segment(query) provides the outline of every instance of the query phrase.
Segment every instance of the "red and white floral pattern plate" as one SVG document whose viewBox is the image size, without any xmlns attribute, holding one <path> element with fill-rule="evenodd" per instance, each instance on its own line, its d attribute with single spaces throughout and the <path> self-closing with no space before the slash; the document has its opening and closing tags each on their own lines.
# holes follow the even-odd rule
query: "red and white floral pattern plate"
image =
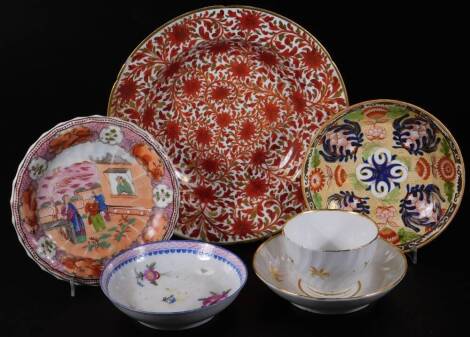
<svg viewBox="0 0 470 337">
<path fill-rule="evenodd" d="M 195 11 L 177 18 L 158 29 L 143 41 L 130 56 L 119 74 L 110 96 L 108 114 L 133 122 L 147 130 L 163 145 L 177 170 L 181 184 L 181 198 L 180 215 L 176 233 L 184 237 L 222 243 L 230 243 L 260 239 L 280 230 L 286 220 L 302 210 L 303 204 L 300 182 L 301 162 L 314 131 L 332 115 L 343 109 L 347 104 L 346 92 L 340 74 L 325 49 L 312 35 L 290 20 L 264 10 L 244 7 L 212 7 Z"/>
</svg>

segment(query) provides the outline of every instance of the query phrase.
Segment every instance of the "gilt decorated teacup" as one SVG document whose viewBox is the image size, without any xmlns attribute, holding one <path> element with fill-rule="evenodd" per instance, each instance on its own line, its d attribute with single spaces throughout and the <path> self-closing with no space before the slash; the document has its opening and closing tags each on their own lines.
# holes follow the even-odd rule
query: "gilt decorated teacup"
<svg viewBox="0 0 470 337">
<path fill-rule="evenodd" d="M 349 290 L 357 285 L 361 274 L 367 268 L 375 253 L 378 234 L 378 229 L 375 223 L 369 218 L 358 213 L 339 210 L 315 210 L 302 213 L 289 220 L 283 230 L 285 251 L 287 259 L 292 263 L 302 282 L 321 293 L 335 295 Z"/>
</svg>

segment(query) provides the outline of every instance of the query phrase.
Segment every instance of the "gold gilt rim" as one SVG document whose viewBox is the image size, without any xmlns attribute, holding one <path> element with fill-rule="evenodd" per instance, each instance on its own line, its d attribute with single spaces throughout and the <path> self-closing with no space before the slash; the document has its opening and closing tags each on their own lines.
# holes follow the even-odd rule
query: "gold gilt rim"
<svg viewBox="0 0 470 337">
<path fill-rule="evenodd" d="M 340 112 L 330 117 L 317 131 L 312 139 L 302 163 L 301 187 L 304 203 L 307 209 L 311 209 L 308 202 L 305 190 L 304 177 L 307 172 L 308 168 L 306 168 L 308 155 L 312 150 L 317 135 L 324 131 L 333 121 L 338 119 L 355 109 L 364 105 L 373 104 L 390 103 L 412 108 L 421 112 L 427 116 L 439 127 L 439 131 L 449 138 L 455 146 L 456 149 L 461 161 L 462 173 L 462 187 L 460 197 L 457 201 L 454 212 L 450 215 L 449 220 L 437 231 L 415 247 L 417 249 L 421 248 L 428 244 L 438 237 L 449 225 L 457 214 L 464 196 L 465 186 L 465 166 L 461 150 L 453 135 L 445 125 L 436 117 L 428 111 L 414 104 L 399 100 L 393 99 L 374 99 L 360 102 L 349 106 Z M 407 249 L 403 249 L 401 245 L 393 245 L 395 246 L 405 253 L 411 252 L 412 248 Z"/>
<path fill-rule="evenodd" d="M 316 252 L 326 252 L 324 253 L 332 252 L 330 253 L 337 252 L 343 252 L 354 251 L 365 247 L 373 243 L 379 236 L 379 228 L 376 222 L 366 215 L 357 212 L 339 209 L 312 209 L 314 210 L 309 210 L 301 212 L 290 218 L 288 222 L 283 226 L 281 235 L 287 240 L 293 244 L 301 248 Z M 305 214 L 320 213 L 324 212 L 338 212 L 355 216 L 358 216 L 364 218 L 369 222 L 373 224 L 376 230 L 375 236 L 369 241 L 359 246 L 353 248 L 345 249 L 328 250 L 320 249 L 316 249 L 306 248 L 299 245 L 295 243 L 290 239 L 288 237 L 285 232 L 285 228 L 289 222 L 300 216 Z"/>
<path fill-rule="evenodd" d="M 121 67 L 119 72 L 113 85 L 108 99 L 107 112 L 107 116 L 112 116 L 111 111 L 111 100 L 117 88 L 118 82 L 127 64 L 127 62 L 142 46 L 146 42 L 154 35 L 168 26 L 187 16 L 200 12 L 208 10 L 221 9 L 245 9 L 252 10 L 271 15 L 286 21 L 297 27 L 306 33 L 319 47 L 328 58 L 332 65 L 338 75 L 344 93 L 346 106 L 349 106 L 349 100 L 347 90 L 342 76 L 338 68 L 333 59 L 327 50 L 316 37 L 301 25 L 282 15 L 272 11 L 253 6 L 243 5 L 215 5 L 198 8 L 194 10 L 188 11 L 168 21 L 161 25 L 142 40 L 137 47 L 135 47 Z M 251 243 L 265 239 L 280 232 L 282 227 L 264 235 L 246 240 L 223 242 L 207 241 L 219 245 L 227 245 Z M 190 239 L 194 239 L 179 233 L 173 233 L 179 237 Z M 322 123 L 327 123 L 330 118 L 338 114 L 342 111 L 339 111 L 333 115 Z M 303 201 L 303 208 L 305 208 L 305 201 Z"/>
<path fill-rule="evenodd" d="M 255 262 L 255 260 L 260 253 L 261 250 L 268 242 L 281 236 L 281 234 L 277 234 L 272 236 L 266 240 L 258 247 L 253 256 L 252 263 L 253 269 L 257 277 L 264 283 L 269 287 L 281 292 L 289 296 L 318 301 L 331 302 L 357 300 L 370 298 L 381 294 L 385 294 L 392 289 L 402 281 L 406 274 L 408 269 L 408 262 L 406 257 L 403 251 L 396 246 L 381 238 L 377 239 L 385 243 L 397 251 L 400 255 L 403 261 L 404 265 L 403 271 L 401 275 L 393 282 L 385 286 L 374 292 L 368 293 L 364 295 L 347 297 L 348 298 L 334 297 L 329 297 L 325 298 L 321 297 L 308 296 L 300 293 L 295 293 L 272 283 L 263 278 L 257 268 Z"/>
</svg>

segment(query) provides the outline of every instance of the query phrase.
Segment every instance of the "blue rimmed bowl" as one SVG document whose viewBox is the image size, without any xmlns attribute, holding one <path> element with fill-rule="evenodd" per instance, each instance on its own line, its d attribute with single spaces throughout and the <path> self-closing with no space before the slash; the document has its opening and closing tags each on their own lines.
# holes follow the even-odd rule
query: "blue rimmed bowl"
<svg viewBox="0 0 470 337">
<path fill-rule="evenodd" d="M 157 329 L 173 330 L 190 328 L 198 326 L 207 322 L 233 302 L 246 282 L 247 272 L 245 265 L 236 255 L 225 249 L 206 243 L 191 241 L 162 241 L 137 247 L 120 254 L 109 261 L 103 270 L 100 280 L 100 285 L 103 292 L 116 307 L 127 315 L 145 325 Z"/>
</svg>

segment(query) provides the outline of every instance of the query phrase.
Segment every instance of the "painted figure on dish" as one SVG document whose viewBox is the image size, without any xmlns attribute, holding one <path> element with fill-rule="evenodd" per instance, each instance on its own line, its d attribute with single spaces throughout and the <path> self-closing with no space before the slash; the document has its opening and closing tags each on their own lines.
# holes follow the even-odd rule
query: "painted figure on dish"
<svg viewBox="0 0 470 337">
<path fill-rule="evenodd" d="M 101 193 L 97 195 L 93 190 L 93 196 L 94 200 L 98 203 L 99 209 L 99 211 L 106 221 L 110 221 L 111 219 L 108 211 L 108 207 L 106 204 L 105 198 L 103 194 Z"/>
<path fill-rule="evenodd" d="M 116 184 L 117 194 L 120 195 L 133 195 L 134 193 L 130 183 L 123 177 L 121 176 L 117 176 L 116 179 Z"/>
<path fill-rule="evenodd" d="M 65 214 L 67 220 L 72 226 L 71 234 L 70 239 L 75 243 L 82 243 L 86 241 L 86 233 L 85 226 L 81 217 L 77 209 L 71 201 L 70 203 L 70 198 L 68 195 L 64 195 L 63 198 L 64 204 L 65 206 L 63 210 Z"/>
<path fill-rule="evenodd" d="M 85 211 L 87 215 L 88 213 L 88 223 L 89 225 L 93 225 L 95 232 L 98 232 L 105 229 L 106 228 L 106 224 L 100 212 L 100 206 L 98 202 L 96 201 L 91 201 L 93 202 L 88 202 L 85 206 Z"/>
</svg>

